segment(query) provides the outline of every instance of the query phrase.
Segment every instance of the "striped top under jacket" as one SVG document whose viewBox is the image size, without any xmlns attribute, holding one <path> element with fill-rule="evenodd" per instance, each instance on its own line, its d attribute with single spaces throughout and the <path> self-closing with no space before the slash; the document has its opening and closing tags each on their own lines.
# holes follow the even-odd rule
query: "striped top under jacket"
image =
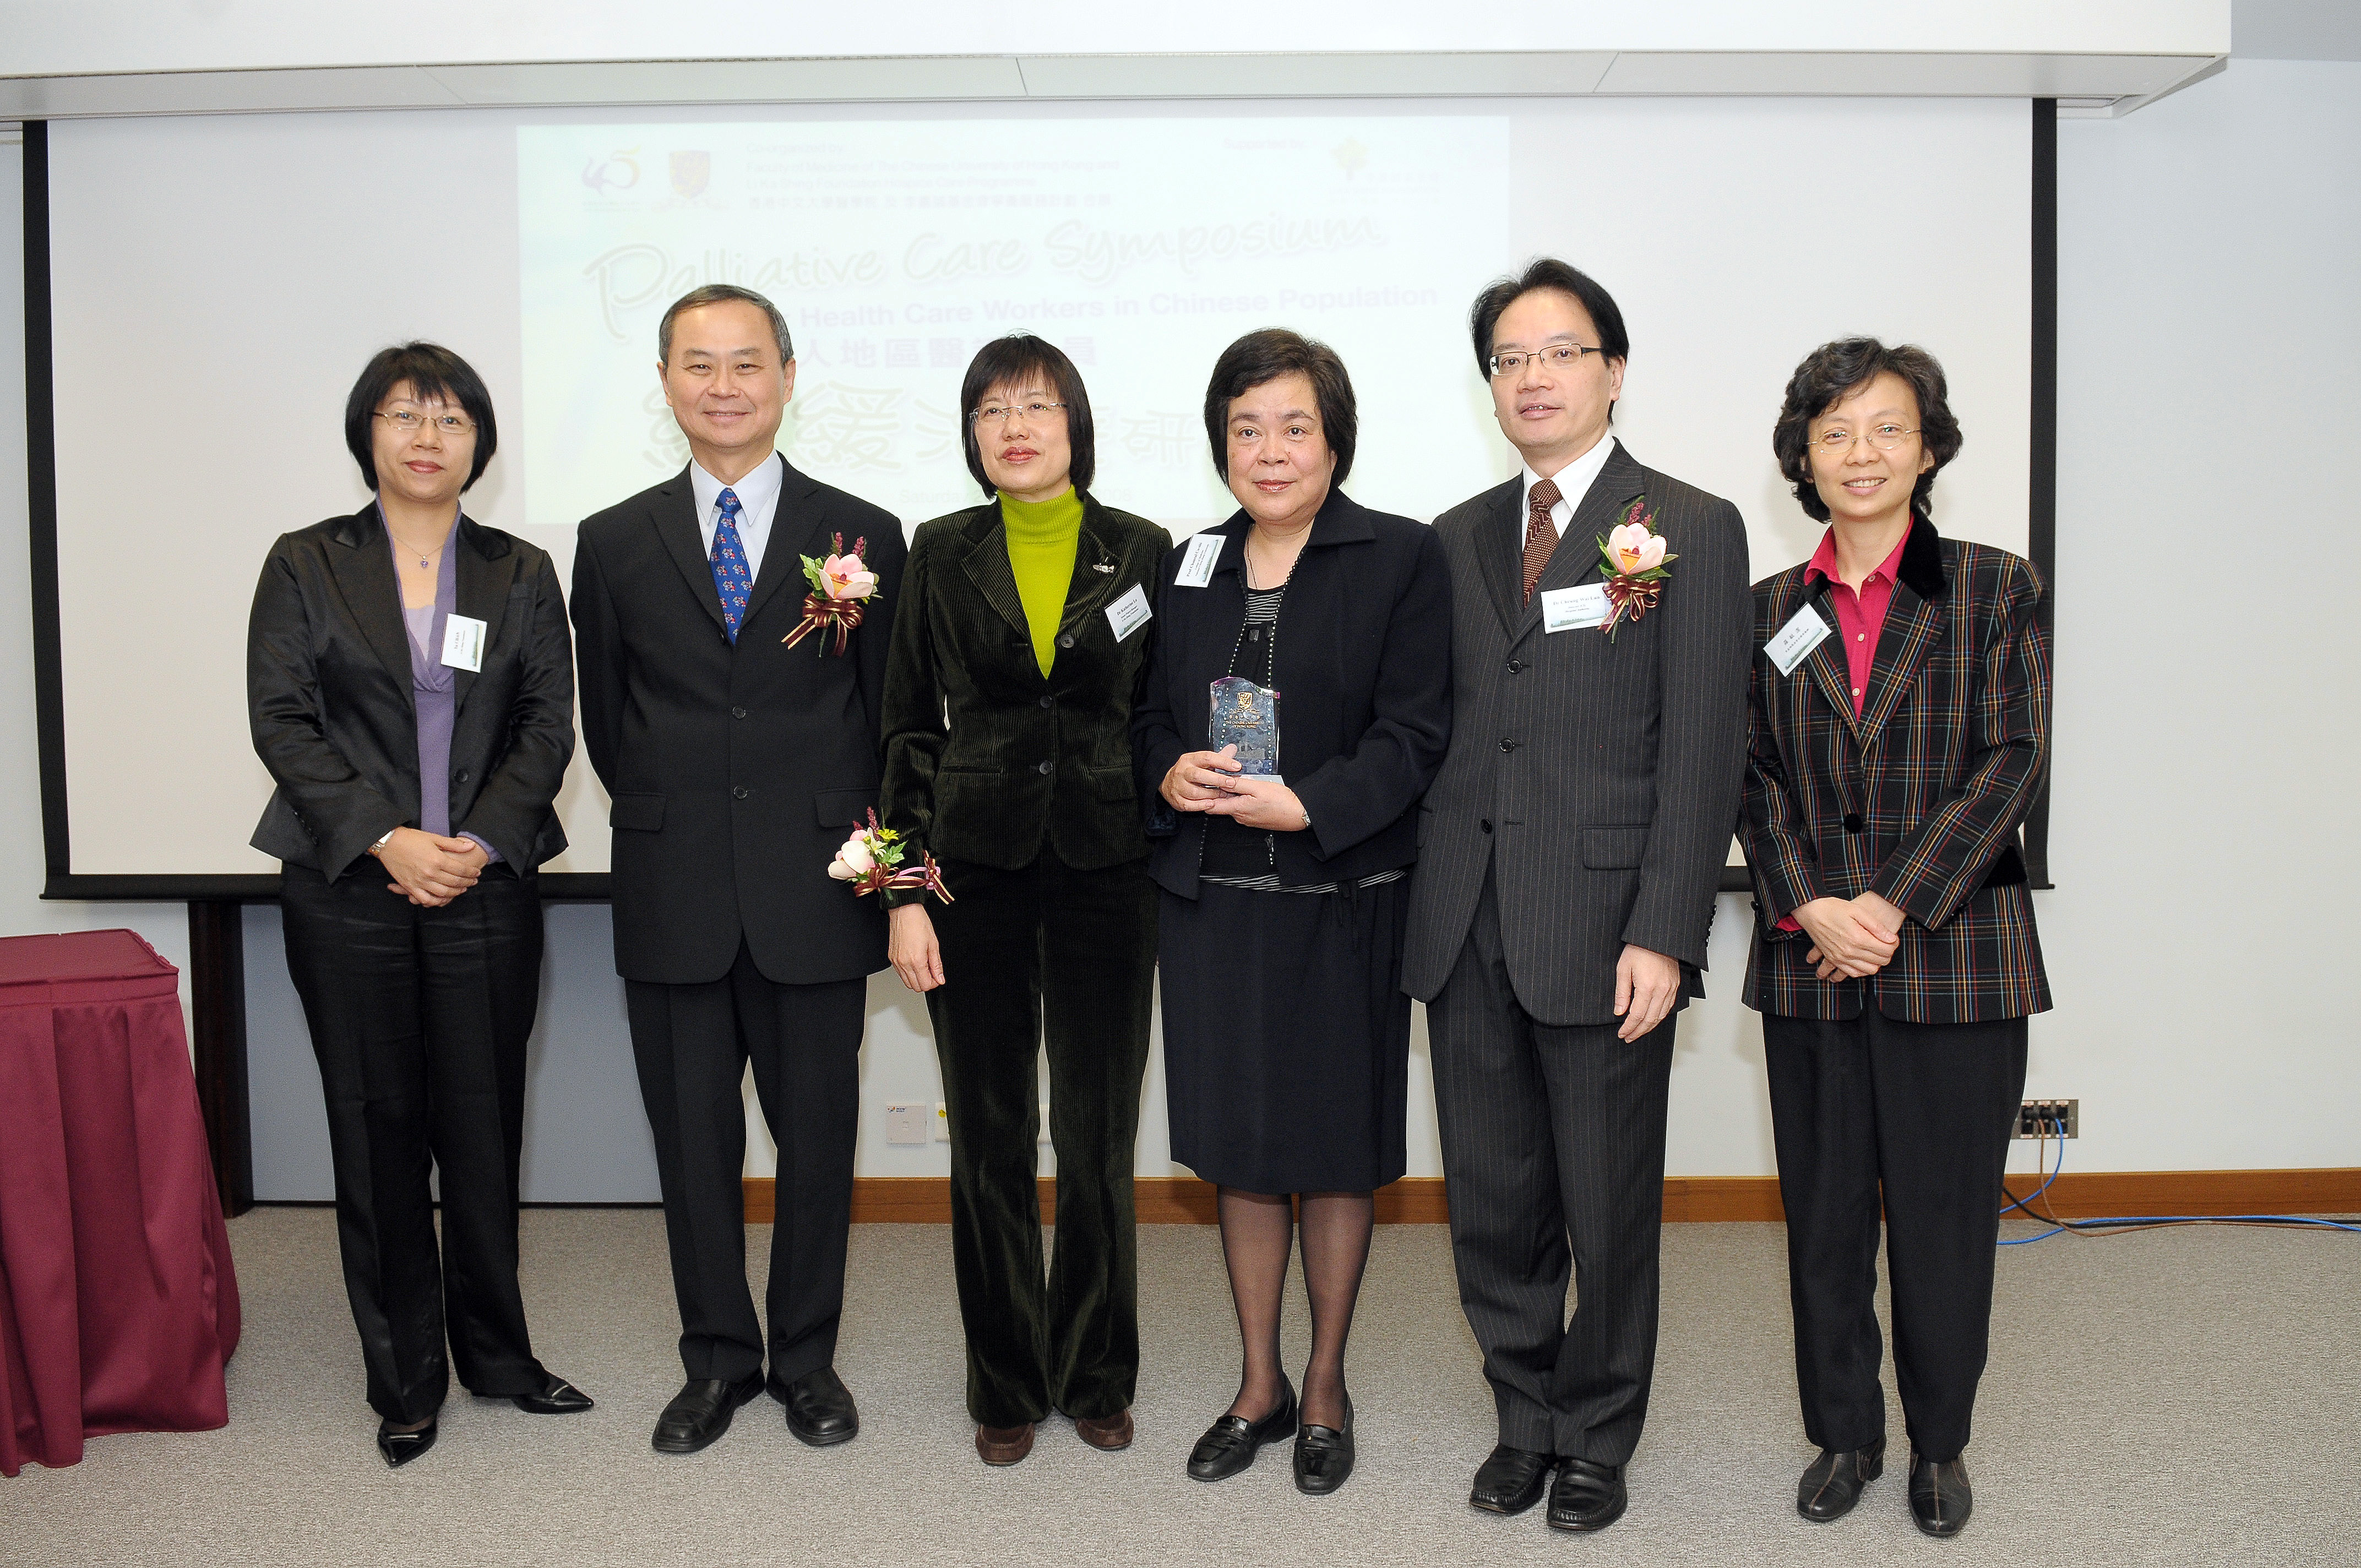
<svg viewBox="0 0 2361 1568">
<path fill-rule="evenodd" d="M 1923 516 L 1912 523 L 1859 718 L 1855 718 L 1840 636 L 1825 638 L 1790 675 L 1782 676 L 1763 646 L 1805 608 L 1836 628 L 1825 577 L 1809 580 L 1801 564 L 1755 585 L 1747 782 L 1741 831 L 1755 890 L 1756 922 L 1744 996 L 1748 1006 L 1781 1015 L 1828 1019 L 1856 1017 L 1870 990 L 1883 1015 L 1916 1023 L 1981 1022 L 2025 1015 L 2051 1006 L 2017 835 L 2048 768 L 2051 684 L 2048 639 L 2037 613 L 2046 588 L 2029 562 L 1995 547 L 1943 539 Z M 1873 890 L 1907 914 L 1895 956 L 1875 978 L 1821 982 L 1807 961 L 1808 935 L 1777 929 L 1777 923 L 1812 897 L 1854 897 Z"/>
</svg>

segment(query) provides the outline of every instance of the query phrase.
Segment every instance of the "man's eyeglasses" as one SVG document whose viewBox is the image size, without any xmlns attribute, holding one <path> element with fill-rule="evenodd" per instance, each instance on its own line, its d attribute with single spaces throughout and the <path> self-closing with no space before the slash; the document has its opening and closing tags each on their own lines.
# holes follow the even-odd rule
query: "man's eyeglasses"
<svg viewBox="0 0 2361 1568">
<path fill-rule="evenodd" d="M 1492 354 L 1487 362 L 1492 378 L 1516 375 L 1536 361 L 1544 369 L 1570 369 L 1578 364 L 1584 355 L 1603 353 L 1599 347 L 1569 343 L 1548 344 L 1533 352 L 1516 351 Z"/>
</svg>

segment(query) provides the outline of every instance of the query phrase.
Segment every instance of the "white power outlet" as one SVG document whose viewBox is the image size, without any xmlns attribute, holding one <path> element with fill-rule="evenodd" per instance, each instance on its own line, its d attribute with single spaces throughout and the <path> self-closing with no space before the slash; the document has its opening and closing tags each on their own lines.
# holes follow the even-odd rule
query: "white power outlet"
<svg viewBox="0 0 2361 1568">
<path fill-rule="evenodd" d="M 934 1109 L 934 1141 L 948 1143 L 950 1137 L 947 1106 L 944 1102 L 937 1102 Z"/>
<path fill-rule="evenodd" d="M 891 1146 L 924 1146 L 931 1141 L 927 1109 L 923 1104 L 889 1104 L 885 1106 L 886 1141 Z"/>
</svg>

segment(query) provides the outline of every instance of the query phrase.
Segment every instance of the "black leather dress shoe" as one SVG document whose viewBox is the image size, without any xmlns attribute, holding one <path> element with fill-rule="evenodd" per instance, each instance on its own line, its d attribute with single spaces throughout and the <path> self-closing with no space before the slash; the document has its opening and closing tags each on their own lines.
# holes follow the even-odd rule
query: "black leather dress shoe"
<svg viewBox="0 0 2361 1568">
<path fill-rule="evenodd" d="M 1609 1465 L 1579 1458 L 1561 1459 L 1548 1505 L 1547 1522 L 1551 1528 L 1579 1532 L 1593 1531 L 1606 1528 L 1622 1516 L 1629 1502 L 1621 1465 Z"/>
<path fill-rule="evenodd" d="M 1213 1482 L 1229 1478 L 1251 1465 L 1259 1447 L 1296 1432 L 1298 1409 L 1295 1390 L 1283 1376 L 1280 1399 L 1274 1409 L 1254 1423 L 1229 1414 L 1216 1420 L 1196 1443 L 1187 1463 L 1187 1474 L 1194 1480 Z"/>
<path fill-rule="evenodd" d="M 1518 1448 L 1504 1442 L 1498 1444 L 1477 1472 L 1468 1498 L 1471 1508 L 1512 1517 L 1530 1508 L 1543 1497 L 1557 1461 L 1554 1455 Z"/>
<path fill-rule="evenodd" d="M 381 1421 L 376 1439 L 377 1445 L 390 1467 L 400 1468 L 422 1455 L 434 1446 L 437 1436 L 437 1422 L 430 1420 L 423 1428 L 407 1431 L 396 1430 L 388 1423 Z"/>
<path fill-rule="evenodd" d="M 1291 1459 L 1295 1488 L 1307 1495 L 1322 1496 L 1335 1492 L 1350 1476 L 1356 1459 L 1353 1403 L 1347 1395 L 1343 1428 L 1335 1429 L 1314 1423 L 1304 1423 L 1299 1426 Z"/>
<path fill-rule="evenodd" d="M 594 1401 L 565 1379 L 553 1374 L 545 1374 L 545 1385 L 539 1392 L 512 1396 L 512 1403 L 520 1409 L 535 1414 L 562 1414 L 587 1411 L 594 1408 Z"/>
<path fill-rule="evenodd" d="M 728 1431 L 736 1409 L 763 1391 L 764 1379 L 759 1370 L 735 1384 L 723 1379 L 690 1379 L 667 1405 L 655 1426 L 651 1444 L 657 1452 L 675 1454 L 694 1453 L 711 1444 Z"/>
<path fill-rule="evenodd" d="M 831 1366 L 824 1366 L 802 1376 L 783 1387 L 773 1383 L 769 1392 L 785 1406 L 786 1424 L 792 1434 L 807 1444 L 817 1447 L 836 1445 L 851 1440 L 859 1431 L 859 1418 L 853 1398 Z"/>
<path fill-rule="evenodd" d="M 1972 1509 L 1971 1487 L 1961 1456 L 1940 1462 L 1928 1461 L 1914 1451 L 1911 1457 L 1908 1486 L 1911 1512 L 1920 1530 L 1931 1536 L 1946 1539 L 1960 1533 Z"/>
<path fill-rule="evenodd" d="M 1806 1469 L 1798 1484 L 1796 1509 L 1805 1519 L 1814 1522 L 1831 1522 L 1850 1512 L 1867 1485 L 1882 1474 L 1885 1442 L 1882 1436 L 1864 1447 L 1847 1451 L 1822 1449 L 1817 1458 Z"/>
</svg>

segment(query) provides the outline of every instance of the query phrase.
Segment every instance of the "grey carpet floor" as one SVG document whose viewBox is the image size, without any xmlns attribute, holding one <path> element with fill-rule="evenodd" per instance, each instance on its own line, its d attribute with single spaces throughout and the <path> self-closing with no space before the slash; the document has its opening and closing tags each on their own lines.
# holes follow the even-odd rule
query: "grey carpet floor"
<svg viewBox="0 0 2361 1568">
<path fill-rule="evenodd" d="M 524 1219 L 526 1294 L 542 1357 L 598 1398 L 589 1415 L 543 1419 L 456 1393 L 436 1451 L 398 1474 L 377 1457 L 327 1211 L 275 1209 L 232 1223 L 247 1326 L 230 1375 L 231 1425 L 216 1433 L 99 1437 L 81 1465 L 0 1481 L 0 1562 L 16 1564 L 1301 1563 L 1981 1564 L 2361 1564 L 2361 1236 L 2206 1229 L 2096 1241 L 2067 1236 L 2001 1253 L 1993 1353 L 1969 1457 L 1978 1508 L 1963 1538 L 1937 1543 L 1911 1527 L 1898 1462 L 1846 1521 L 1815 1528 L 1793 1514 L 1793 1483 L 1810 1455 L 1795 1413 L 1781 1230 L 1773 1225 L 1671 1225 L 1665 1232 L 1662 1342 L 1651 1421 L 1631 1473 L 1631 1511 L 1604 1535 L 1576 1539 L 1466 1508 L 1467 1480 L 1494 1439 L 1490 1402 L 1455 1296 L 1446 1234 L 1433 1225 L 1380 1229 L 1352 1343 L 1360 1468 L 1341 1494 L 1313 1500 L 1292 1491 L 1283 1446 L 1231 1483 L 1200 1486 L 1183 1475 L 1185 1452 L 1235 1387 L 1235 1329 L 1213 1229 L 1143 1226 L 1138 1442 L 1126 1453 L 1100 1454 L 1054 1420 L 1023 1465 L 989 1471 L 972 1454 L 946 1230 L 928 1226 L 856 1226 L 840 1367 L 860 1399 L 865 1427 L 853 1444 L 816 1452 L 795 1442 L 770 1400 L 752 1404 L 716 1447 L 686 1460 L 651 1453 L 648 1430 L 679 1378 L 660 1215 L 651 1211 L 529 1211 Z M 1299 1289 L 1286 1332 L 1291 1359 L 1309 1343 Z M 749 1233 L 757 1294 L 767 1230 Z"/>
</svg>

